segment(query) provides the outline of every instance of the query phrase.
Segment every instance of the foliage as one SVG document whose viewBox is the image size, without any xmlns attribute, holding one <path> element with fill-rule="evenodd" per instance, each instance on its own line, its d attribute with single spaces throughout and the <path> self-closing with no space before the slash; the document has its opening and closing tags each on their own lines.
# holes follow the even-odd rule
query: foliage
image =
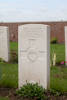
<svg viewBox="0 0 67 100">
<path fill-rule="evenodd" d="M 59 91 L 54 89 L 50 89 L 50 92 L 52 95 L 59 96 L 63 93 Z"/>
<path fill-rule="evenodd" d="M 35 100 L 46 100 L 46 98 L 44 94 L 45 91 L 46 90 L 42 88 L 44 87 L 38 86 L 37 82 L 36 84 L 28 83 L 25 85 L 19 90 L 17 92 L 18 95 L 23 97 L 24 98 L 31 98 L 29 99 L 34 98 L 38 98 Z"/>
<path fill-rule="evenodd" d="M 52 55 L 52 66 L 56 66 L 56 54 L 55 51 Z"/>
<path fill-rule="evenodd" d="M 52 38 L 51 43 L 51 44 L 55 44 L 58 43 L 57 38 Z"/>
</svg>

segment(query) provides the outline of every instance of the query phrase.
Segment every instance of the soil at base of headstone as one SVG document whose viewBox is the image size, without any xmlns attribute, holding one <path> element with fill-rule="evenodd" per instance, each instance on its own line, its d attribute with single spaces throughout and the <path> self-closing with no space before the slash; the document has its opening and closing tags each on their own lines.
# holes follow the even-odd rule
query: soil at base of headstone
<svg viewBox="0 0 67 100">
<path fill-rule="evenodd" d="M 3 97 L 8 97 L 9 99 L 10 100 L 38 100 L 36 98 L 34 99 L 26 99 L 28 98 L 23 99 L 23 98 L 18 96 L 17 94 L 16 96 L 16 89 L 11 89 L 13 88 L 9 89 L 11 88 L 0 88 L 0 96 Z M 47 100 L 67 100 L 67 93 L 64 94 L 60 96 L 53 96 L 50 92 L 45 94 L 47 96 Z"/>
</svg>

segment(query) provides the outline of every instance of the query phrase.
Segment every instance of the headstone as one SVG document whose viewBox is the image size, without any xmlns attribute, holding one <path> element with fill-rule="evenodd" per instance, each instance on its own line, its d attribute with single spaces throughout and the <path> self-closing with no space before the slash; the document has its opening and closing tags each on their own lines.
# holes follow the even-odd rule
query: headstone
<svg viewBox="0 0 67 100">
<path fill-rule="evenodd" d="M 67 62 L 67 26 L 65 26 L 65 61 Z M 67 63 L 65 64 L 67 65 Z"/>
<path fill-rule="evenodd" d="M 18 40 L 19 44 L 19 88 L 23 86 L 24 84 L 29 83 L 37 83 L 42 86 L 46 89 L 49 88 L 50 80 L 50 27 L 46 25 L 38 24 L 29 24 L 25 25 L 19 26 Z"/>
<path fill-rule="evenodd" d="M 8 62 L 9 60 L 9 34 L 8 27 L 2 26 L 0 26 L 0 59 L 1 57 L 4 61 Z"/>
</svg>

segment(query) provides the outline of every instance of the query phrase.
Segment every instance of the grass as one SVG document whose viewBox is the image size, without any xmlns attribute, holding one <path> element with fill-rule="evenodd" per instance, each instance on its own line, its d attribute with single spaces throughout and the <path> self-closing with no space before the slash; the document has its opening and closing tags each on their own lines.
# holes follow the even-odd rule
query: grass
<svg viewBox="0 0 67 100">
<path fill-rule="evenodd" d="M 10 64 L 4 63 L 0 63 L 0 87 L 8 87 L 12 88 L 10 87 L 16 88 L 18 85 L 18 64 Z"/>
<path fill-rule="evenodd" d="M 51 80 L 50 85 L 51 89 L 61 92 L 67 92 L 67 68 L 57 67 L 51 67 Z"/>
<path fill-rule="evenodd" d="M 10 63 L 12 64 L 6 63 L 0 63 L 0 87 L 10 87 L 17 88 L 18 86 L 18 64 L 16 64 L 18 63 L 14 64 Z M 54 66 L 56 67 L 51 67 L 51 76 L 50 81 L 51 79 L 50 84 L 50 88 L 51 88 L 58 91 L 67 92 L 67 68 L 60 67 Z M 54 52 L 56 52 L 57 56 L 57 61 L 64 61 L 65 59 L 65 48 L 63 44 L 62 45 L 58 44 L 51 44 L 51 54 Z M 18 47 L 17 43 L 13 42 L 11 42 L 10 45 L 10 50 L 13 50 L 17 52 L 18 54 Z"/>
<path fill-rule="evenodd" d="M 18 43 L 14 42 L 10 42 L 10 50 L 13 50 L 17 52 L 18 54 Z"/>
<path fill-rule="evenodd" d="M 4 97 L 0 97 L 0 100 L 10 100 L 8 98 Z"/>
<path fill-rule="evenodd" d="M 50 87 L 55 90 L 62 92 L 67 92 L 67 68 L 55 66 L 56 67 L 51 67 L 51 74 Z M 57 56 L 57 62 L 65 61 L 65 45 L 63 44 L 52 44 L 50 45 L 50 49 L 51 53 L 50 51 L 51 55 L 52 55 L 53 52 L 55 52 Z M 51 56 L 51 57 L 52 57 L 52 56 Z"/>
<path fill-rule="evenodd" d="M 55 52 L 57 56 L 57 62 L 64 61 L 65 61 L 65 45 L 63 44 L 52 44 L 50 45 L 50 49 L 51 53 L 50 51 L 51 55 L 51 59 L 52 57 L 53 52 Z"/>
<path fill-rule="evenodd" d="M 11 89 L 11 87 L 15 88 L 18 87 L 18 64 L 16 63 L 17 64 L 7 63 L 0 63 L 0 87 L 10 87 Z M 16 51 L 17 54 L 18 52 L 18 44 L 15 42 L 10 42 L 10 50 L 12 51 Z"/>
</svg>

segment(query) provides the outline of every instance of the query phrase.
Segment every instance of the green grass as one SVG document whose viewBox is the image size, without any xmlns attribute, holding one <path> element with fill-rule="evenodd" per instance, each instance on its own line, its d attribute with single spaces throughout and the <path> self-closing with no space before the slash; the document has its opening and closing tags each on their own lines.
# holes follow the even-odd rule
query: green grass
<svg viewBox="0 0 67 100">
<path fill-rule="evenodd" d="M 67 92 L 67 68 L 57 67 L 51 67 L 51 76 L 50 87 L 55 90 L 58 91 L 63 92 Z"/>
<path fill-rule="evenodd" d="M 63 67 L 58 67 L 59 66 L 51 67 L 51 80 L 50 80 L 50 87 L 55 90 L 57 90 L 62 92 L 65 92 L 66 91 L 67 92 L 67 68 L 63 68 Z M 51 44 L 51 46 L 50 46 L 50 53 L 51 53 L 51 55 L 53 54 L 53 52 L 55 52 L 57 56 L 57 62 L 60 62 L 60 61 L 65 61 L 65 45 L 64 44 Z M 52 57 L 52 56 L 51 56 Z M 52 59 L 52 58 L 51 59 Z"/>
<path fill-rule="evenodd" d="M 12 87 L 16 88 L 18 86 L 18 82 L 17 84 L 18 80 L 18 64 L 10 64 L 4 63 L 0 63 L 0 87 Z"/>
<path fill-rule="evenodd" d="M 14 51 L 18 52 L 18 43 L 14 42 L 10 42 L 10 50 L 14 50 Z"/>
<path fill-rule="evenodd" d="M 18 64 L 12 64 L 4 63 L 0 63 L 0 87 L 12 87 L 17 88 L 18 86 Z M 59 67 L 55 66 L 57 67 L 51 67 L 51 76 L 50 81 L 51 79 L 50 83 L 50 87 L 53 89 L 64 92 L 67 92 L 67 68 L 63 68 Z M 65 59 L 65 48 L 63 44 L 62 45 L 58 44 L 51 44 L 51 54 L 54 52 L 56 52 L 57 56 L 57 61 L 64 61 Z M 18 47 L 17 43 L 13 42 L 11 42 L 10 45 L 10 50 L 13 50 L 17 52 L 18 54 Z"/>
<path fill-rule="evenodd" d="M 51 58 L 52 60 L 52 56 L 53 52 L 55 52 L 57 57 L 57 62 L 64 61 L 65 61 L 65 45 L 63 44 L 51 44 L 50 47 Z"/>
<path fill-rule="evenodd" d="M 0 97 L 0 100 L 10 100 L 8 98 L 4 97 Z"/>
</svg>

